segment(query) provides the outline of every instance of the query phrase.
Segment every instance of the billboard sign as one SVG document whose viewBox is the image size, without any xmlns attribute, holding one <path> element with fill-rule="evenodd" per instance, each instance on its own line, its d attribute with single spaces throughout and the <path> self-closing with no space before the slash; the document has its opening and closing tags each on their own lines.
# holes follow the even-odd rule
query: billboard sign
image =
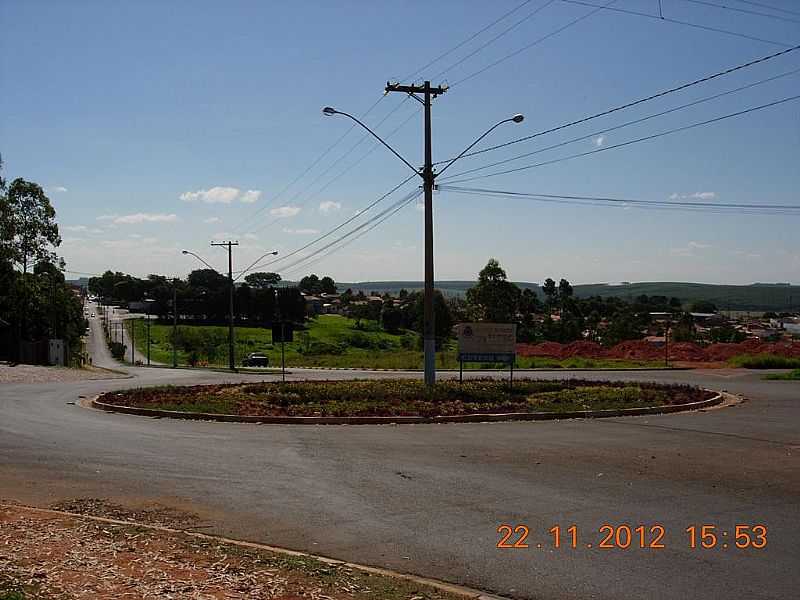
<svg viewBox="0 0 800 600">
<path fill-rule="evenodd" d="M 515 357 L 516 341 L 516 324 L 496 323 L 463 323 L 458 326 L 458 338 L 459 360 L 465 362 L 513 362 Z"/>
</svg>

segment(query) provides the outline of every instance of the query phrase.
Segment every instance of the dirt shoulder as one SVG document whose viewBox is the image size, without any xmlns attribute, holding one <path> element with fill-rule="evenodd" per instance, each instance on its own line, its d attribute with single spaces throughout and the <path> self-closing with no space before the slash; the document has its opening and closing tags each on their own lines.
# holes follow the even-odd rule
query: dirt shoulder
<svg viewBox="0 0 800 600">
<path fill-rule="evenodd" d="M 80 369 L 19 364 L 15 366 L 0 365 L 0 384 L 9 383 L 29 383 L 33 384 L 44 383 L 63 383 L 89 380 L 127 378 L 126 374 L 92 366 Z"/>
<path fill-rule="evenodd" d="M 248 598 L 356 600 L 370 598 L 418 600 L 451 600 L 463 597 L 410 581 L 362 571 L 341 563 L 326 562 L 306 556 L 292 556 L 202 535 L 155 528 L 161 526 L 185 526 L 194 516 L 156 508 L 131 514 L 120 507 L 95 500 L 66 502 L 61 508 L 99 513 L 122 521 L 134 517 L 150 526 L 114 523 L 79 515 L 69 515 L 10 505 L 0 506 L 0 598 L 55 600 L 90 597 L 95 599 L 174 598 L 233 599 Z"/>
</svg>

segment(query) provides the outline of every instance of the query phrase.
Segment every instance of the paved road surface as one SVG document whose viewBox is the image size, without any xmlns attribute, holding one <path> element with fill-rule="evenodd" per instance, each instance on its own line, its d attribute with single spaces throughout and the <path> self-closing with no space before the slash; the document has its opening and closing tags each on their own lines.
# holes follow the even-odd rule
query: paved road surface
<svg viewBox="0 0 800 600">
<path fill-rule="evenodd" d="M 759 375 L 731 371 L 616 373 L 617 379 L 683 381 L 742 393 L 750 399 L 739 406 L 679 415 L 551 422 L 383 426 L 281 426 L 172 421 L 103 413 L 69 404 L 82 396 L 136 385 L 266 378 L 140 368 L 130 370 L 137 379 L 52 385 L 4 385 L 0 389 L 0 496 L 42 503 L 79 496 L 158 501 L 192 508 L 208 518 L 210 531 L 439 578 L 522 598 L 683 598 L 796 598 L 800 531 L 800 384 L 762 381 Z M 685 527 L 712 523 L 731 537 L 736 523 L 768 525 L 768 545 L 764 550 L 689 549 Z M 664 549 L 601 550 L 584 546 L 599 541 L 597 529 L 605 523 L 658 524 L 665 526 Z M 497 550 L 497 528 L 500 523 L 530 526 L 529 549 Z M 564 529 L 574 523 L 580 528 L 579 548 L 553 549 L 547 529 L 559 523 Z M 383 377 L 387 374 L 294 370 L 293 378 Z M 545 376 L 607 378 L 609 374 L 552 372 Z M 109 360 L 96 345 L 95 365 Z"/>
</svg>

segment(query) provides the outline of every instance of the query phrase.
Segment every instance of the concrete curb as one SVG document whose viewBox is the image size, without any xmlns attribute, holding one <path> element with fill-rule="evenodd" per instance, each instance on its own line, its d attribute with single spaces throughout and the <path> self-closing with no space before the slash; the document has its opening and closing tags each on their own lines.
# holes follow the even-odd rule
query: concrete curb
<svg viewBox="0 0 800 600">
<path fill-rule="evenodd" d="M 387 569 L 343 561 L 327 557 L 254 542 L 245 541 L 188 530 L 95 516 L 57 510 L 40 508 L 21 504 L 10 504 L 0 503 L 0 508 L 19 509 L 59 516 L 88 520 L 117 525 L 137 527 L 160 532 L 185 535 L 189 537 L 267 551 L 277 554 L 314 559 L 329 565 L 346 567 L 368 573 L 406 581 L 427 586 L 448 593 L 475 600 L 504 600 L 502 597 L 485 593 L 479 590 L 424 577 L 392 571 Z"/>
<path fill-rule="evenodd" d="M 650 371 L 676 371 L 693 370 L 693 367 L 621 367 L 579 368 L 557 367 L 543 367 L 539 368 L 515 368 L 514 373 L 537 372 L 544 372 L 577 371 L 584 372 Z M 319 370 L 344 371 L 422 373 L 422 369 L 376 368 L 350 367 L 337 367 L 293 366 L 288 368 L 299 370 Z M 508 369 L 471 369 L 464 369 L 464 373 L 481 372 L 491 372 L 508 373 Z M 437 372 L 458 373 L 460 369 L 452 368 L 437 368 Z"/>
<path fill-rule="evenodd" d="M 725 399 L 726 393 L 712 390 L 705 390 L 716 394 L 714 397 L 693 403 L 635 408 L 561 412 L 519 413 L 448 415 L 431 417 L 411 416 L 395 416 L 391 417 L 373 416 L 352 417 L 272 416 L 239 415 L 160 410 L 126 406 L 119 406 L 99 401 L 100 395 L 93 398 L 90 403 L 93 408 L 111 412 L 151 417 L 227 422 L 270 424 L 344 425 L 392 424 L 472 423 L 514 421 L 536 421 L 581 418 L 599 418 L 667 414 L 709 408 L 722 403 Z"/>
</svg>

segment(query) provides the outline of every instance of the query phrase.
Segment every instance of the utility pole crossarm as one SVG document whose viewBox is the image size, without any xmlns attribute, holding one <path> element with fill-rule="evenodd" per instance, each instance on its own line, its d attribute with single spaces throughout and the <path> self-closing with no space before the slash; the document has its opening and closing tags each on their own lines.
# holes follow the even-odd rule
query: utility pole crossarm
<svg viewBox="0 0 800 600">
<path fill-rule="evenodd" d="M 426 85 L 404 85 L 388 82 L 385 88 L 385 93 L 394 92 L 398 92 L 410 94 L 425 93 L 426 89 Z M 428 87 L 428 91 L 432 97 L 444 94 L 447 90 L 449 86 L 438 86 L 436 87 Z"/>
</svg>

